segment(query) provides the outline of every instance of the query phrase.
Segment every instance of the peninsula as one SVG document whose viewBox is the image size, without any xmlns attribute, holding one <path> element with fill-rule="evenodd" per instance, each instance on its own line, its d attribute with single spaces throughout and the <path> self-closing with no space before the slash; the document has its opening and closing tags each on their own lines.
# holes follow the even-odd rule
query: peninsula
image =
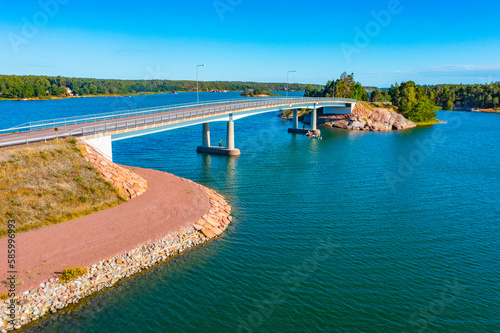
<svg viewBox="0 0 500 333">
<path fill-rule="evenodd" d="M 18 273 L 15 281 L 5 280 L 0 285 L 0 291 L 3 301 L 11 297 L 17 304 L 11 312 L 9 306 L 10 302 L 5 301 L 0 304 L 0 330 L 16 329 L 50 313 L 66 307 L 95 292 L 111 286 L 121 279 L 131 276 L 187 249 L 196 246 L 221 235 L 232 220 L 231 208 L 223 197 L 214 191 L 191 181 L 163 172 L 117 165 L 83 142 L 72 139 L 11 148 L 0 149 L 0 159 L 2 166 L 0 177 L 2 192 L 1 215 L 6 216 L 18 227 L 15 241 L 19 246 L 16 255 Z M 2 237 L 0 241 L 0 246 L 5 249 L 11 237 Z M 0 269 L 5 272 L 9 270 L 6 259 L 0 263 Z M 59 187 L 56 193 L 50 193 L 53 184 Z M 9 324 L 12 319 L 17 320 L 15 325 Z M 15 169 L 17 177 L 11 177 Z M 4 236 L 7 230 L 1 229 Z M 29 165 L 31 170 L 23 169 Z"/>
</svg>

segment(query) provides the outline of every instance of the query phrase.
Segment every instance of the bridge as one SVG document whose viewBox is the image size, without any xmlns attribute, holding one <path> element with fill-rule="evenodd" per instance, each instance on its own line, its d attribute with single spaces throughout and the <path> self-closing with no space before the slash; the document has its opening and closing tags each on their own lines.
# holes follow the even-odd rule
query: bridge
<svg viewBox="0 0 500 333">
<path fill-rule="evenodd" d="M 0 147 L 18 145 L 70 137 L 79 137 L 112 161 L 112 142 L 129 138 L 190 126 L 202 124 L 202 144 L 196 149 L 200 153 L 208 153 L 228 155 L 240 155 L 239 149 L 235 148 L 234 135 L 234 121 L 246 117 L 267 112 L 293 110 L 293 126 L 288 132 L 302 133 L 309 130 L 318 133 L 317 126 L 317 109 L 322 108 L 329 113 L 344 114 L 351 113 L 356 101 L 352 99 L 330 98 L 280 98 L 271 97 L 250 99 L 244 98 L 213 101 L 201 103 L 190 103 L 132 110 L 119 111 L 107 113 L 30 122 L 0 131 Z M 210 136 L 210 122 L 223 121 L 227 122 L 226 147 L 211 147 Z M 299 129 L 298 122 L 298 109 L 312 109 L 311 124 L 309 129 Z"/>
</svg>

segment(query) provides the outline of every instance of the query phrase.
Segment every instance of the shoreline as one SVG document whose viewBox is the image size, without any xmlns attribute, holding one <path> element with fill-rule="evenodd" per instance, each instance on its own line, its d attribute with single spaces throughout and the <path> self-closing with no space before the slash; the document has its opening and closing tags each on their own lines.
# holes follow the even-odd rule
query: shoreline
<svg viewBox="0 0 500 333">
<path fill-rule="evenodd" d="M 18 242 L 25 253 L 18 253 L 31 261 L 28 267 L 19 267 L 17 278 L 25 275 L 27 268 L 30 275 L 37 271 L 44 269 L 48 272 L 33 280 L 29 280 L 23 285 L 16 285 L 15 307 L 12 311 L 11 299 L 2 300 L 0 304 L 0 331 L 19 328 L 34 321 L 47 314 L 56 312 L 100 290 L 113 286 L 116 282 L 155 265 L 192 247 L 200 245 L 221 235 L 232 221 L 231 208 L 223 196 L 215 191 L 193 181 L 162 172 L 148 169 L 137 169 L 137 174 L 147 180 L 149 185 L 147 191 L 133 199 L 115 207 L 74 220 L 29 232 L 18 234 Z M 83 266 L 88 269 L 87 273 L 63 284 L 56 274 L 68 267 Z M 181 199 L 169 204 L 165 201 L 167 196 Z M 165 193 L 163 188 L 173 188 L 169 193 Z M 8 323 L 15 316 L 16 324 Z M 189 202 L 183 201 L 184 197 L 190 197 Z"/>
<path fill-rule="evenodd" d="M 490 109 L 486 109 L 472 110 L 468 110 L 458 109 L 456 110 L 449 110 L 452 111 L 466 112 L 477 113 L 500 113 L 500 110 Z M 443 111 L 447 111 L 445 110 L 440 110 Z"/>
<path fill-rule="evenodd" d="M 17 98 L 18 99 L 4 98 L 0 98 L 0 102 L 3 101 L 14 101 L 18 102 L 27 101 L 39 101 L 60 100 L 78 98 L 117 98 L 136 96 L 142 96 L 162 94 L 171 94 L 171 92 L 144 92 L 142 93 L 133 93 L 121 95 L 120 94 L 104 95 L 94 95 L 72 96 L 53 96 L 42 98 L 37 97 L 21 99 Z M 185 93 L 188 91 L 176 91 L 179 93 Z"/>
<path fill-rule="evenodd" d="M 41 101 L 60 100 L 78 98 L 122 98 L 136 96 L 143 96 L 163 94 L 170 95 L 174 95 L 169 91 L 164 92 L 152 92 L 132 93 L 128 94 L 98 95 L 70 96 L 54 96 L 39 98 L 41 97 L 23 98 L 25 99 L 15 98 L 0 98 L 0 102 L 5 101 L 14 101 L 18 102 L 31 101 Z M 270 97 L 283 96 L 278 94 L 274 94 L 270 95 L 266 95 L 244 96 L 239 97 Z M 177 94 L 186 93 L 195 93 L 195 91 L 176 91 Z M 209 91 L 199 91 L 199 93 L 213 93 L 215 92 Z M 239 92 L 239 89 L 234 91 L 227 91 L 230 92 Z"/>
</svg>

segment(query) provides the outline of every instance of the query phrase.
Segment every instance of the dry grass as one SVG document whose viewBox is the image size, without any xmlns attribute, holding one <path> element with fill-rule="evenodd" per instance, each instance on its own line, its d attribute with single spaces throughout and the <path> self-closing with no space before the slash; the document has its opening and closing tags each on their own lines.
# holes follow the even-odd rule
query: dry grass
<svg viewBox="0 0 500 333">
<path fill-rule="evenodd" d="M 17 231 L 24 231 L 62 222 L 69 220 L 117 205 L 124 200 L 113 186 L 102 178 L 97 170 L 88 162 L 84 158 L 81 152 L 75 145 L 75 141 L 59 140 L 58 142 L 43 143 L 0 149 L 0 215 L 4 222 L 11 218 L 16 221 Z M 7 223 L 1 223 L 0 228 L 0 237 L 5 236 L 7 232 Z"/>
<path fill-rule="evenodd" d="M 62 282 L 67 282 L 72 280 L 78 277 L 79 276 L 87 274 L 88 270 L 86 267 L 75 267 L 71 268 L 68 268 L 64 269 L 63 273 L 59 274 L 59 277 Z"/>
<path fill-rule="evenodd" d="M 386 109 L 393 112 L 400 113 L 398 108 L 395 106 L 391 104 L 386 104 L 374 102 L 360 102 L 364 107 L 370 110 L 375 109 Z"/>
</svg>

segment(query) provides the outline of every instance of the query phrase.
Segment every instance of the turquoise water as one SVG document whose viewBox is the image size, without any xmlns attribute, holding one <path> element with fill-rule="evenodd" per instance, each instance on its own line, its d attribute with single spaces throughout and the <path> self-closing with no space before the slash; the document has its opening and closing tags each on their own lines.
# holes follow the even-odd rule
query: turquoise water
<svg viewBox="0 0 500 333">
<path fill-rule="evenodd" d="M 30 332 L 331 332 L 500 332 L 500 223 L 499 218 L 500 114 L 438 112 L 438 118 L 449 121 L 432 127 L 385 133 L 354 132 L 322 128 L 323 141 L 285 133 L 290 124 L 271 113 L 246 118 L 235 122 L 236 145 L 243 152 L 239 158 L 198 155 L 194 150 L 201 140 L 201 125 L 113 143 L 114 162 L 166 171 L 201 183 L 217 190 L 227 197 L 234 209 L 235 222 L 220 239 L 190 251 L 87 299 L 79 305 L 43 319 L 23 331 Z M 36 102 L 15 105 L 25 113 L 21 116 L 0 104 L 0 115 L 18 119 L 41 113 L 47 118 L 51 105 Z M 225 123 L 211 124 L 213 143 L 225 138 Z M 53 101 L 73 104 L 73 110 L 84 110 L 85 100 Z M 157 95 L 156 105 L 166 104 L 175 96 Z M 92 103 L 101 103 L 100 99 L 92 99 Z"/>
</svg>

